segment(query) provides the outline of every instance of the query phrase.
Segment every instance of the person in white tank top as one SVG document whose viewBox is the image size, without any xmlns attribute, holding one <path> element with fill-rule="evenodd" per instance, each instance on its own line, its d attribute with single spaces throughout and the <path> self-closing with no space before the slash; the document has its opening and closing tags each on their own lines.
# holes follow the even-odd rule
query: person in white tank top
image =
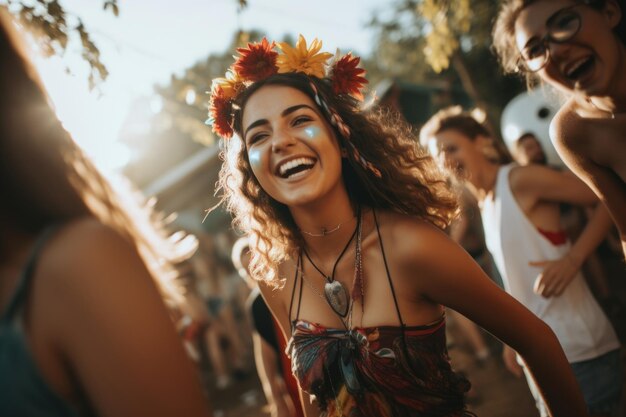
<svg viewBox="0 0 626 417">
<path fill-rule="evenodd" d="M 580 384 L 591 415 L 597 416 L 610 415 L 619 404 L 621 389 L 619 350 L 620 343 L 613 328 L 589 289 L 580 270 L 582 263 L 604 238 L 612 223 L 607 210 L 583 182 L 571 175 L 538 165 L 521 166 L 511 163 L 508 155 L 496 147 L 488 130 L 469 114 L 457 107 L 440 111 L 427 122 L 420 134 L 420 140 L 436 158 L 473 192 L 479 201 L 487 246 L 503 279 L 506 290 L 551 327 L 557 336 Z M 593 216 L 578 240 L 572 245 L 560 227 L 559 203 L 596 206 Z M 504 356 L 507 367 L 519 376 L 523 373 L 515 358 L 515 352 L 506 346 Z M 548 415 L 531 378 L 527 377 L 542 416 Z M 600 367 L 608 367 L 615 372 L 609 377 L 600 377 Z"/>
</svg>

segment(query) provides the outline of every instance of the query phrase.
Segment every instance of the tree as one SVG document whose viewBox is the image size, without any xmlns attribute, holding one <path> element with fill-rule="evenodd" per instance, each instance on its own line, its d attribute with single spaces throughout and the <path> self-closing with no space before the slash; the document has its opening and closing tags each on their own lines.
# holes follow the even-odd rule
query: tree
<svg viewBox="0 0 626 417">
<path fill-rule="evenodd" d="M 17 22 L 28 30 L 32 35 L 40 51 L 44 56 L 63 55 L 67 48 L 69 38 L 74 34 L 78 36 L 82 49 L 81 54 L 84 60 L 89 64 L 90 70 L 88 77 L 89 89 L 93 88 L 108 77 L 108 71 L 100 58 L 100 52 L 82 21 L 79 17 L 69 14 L 57 0 L 0 0 L 0 7 L 13 15 Z M 102 8 L 106 11 L 110 10 L 117 17 L 119 13 L 117 0 L 105 0 Z"/>
<path fill-rule="evenodd" d="M 397 0 L 391 9 L 391 15 L 386 19 L 375 17 L 370 24 L 377 32 L 377 45 L 373 59 L 379 70 L 408 81 L 423 83 L 436 79 L 447 79 L 450 83 L 459 82 L 477 106 L 481 107 L 490 115 L 492 127 L 496 127 L 502 107 L 524 87 L 520 80 L 503 75 L 495 58 L 490 51 L 491 39 L 491 27 L 498 10 L 499 3 L 492 0 Z"/>
</svg>

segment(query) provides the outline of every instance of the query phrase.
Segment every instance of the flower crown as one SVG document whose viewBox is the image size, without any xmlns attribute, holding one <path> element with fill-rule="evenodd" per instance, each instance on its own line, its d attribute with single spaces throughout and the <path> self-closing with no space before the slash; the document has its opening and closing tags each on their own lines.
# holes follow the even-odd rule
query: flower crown
<svg viewBox="0 0 626 417">
<path fill-rule="evenodd" d="M 335 95 L 348 95 L 358 100 L 363 100 L 361 90 L 368 81 L 364 78 L 365 70 L 357 67 L 361 59 L 348 53 L 342 56 L 321 52 L 322 42 L 315 38 L 308 47 L 304 37 L 300 34 L 295 48 L 284 42 L 270 42 L 264 37 L 260 42 L 248 43 L 247 48 L 237 48 L 238 56 L 233 56 L 236 60 L 223 78 L 216 78 L 212 82 L 208 124 L 212 125 L 213 132 L 228 140 L 233 134 L 232 122 L 233 104 L 235 98 L 251 84 L 279 73 L 302 73 L 310 77 L 315 77 L 319 79 L 328 79 Z M 276 48 L 281 51 L 277 53 Z"/>
</svg>

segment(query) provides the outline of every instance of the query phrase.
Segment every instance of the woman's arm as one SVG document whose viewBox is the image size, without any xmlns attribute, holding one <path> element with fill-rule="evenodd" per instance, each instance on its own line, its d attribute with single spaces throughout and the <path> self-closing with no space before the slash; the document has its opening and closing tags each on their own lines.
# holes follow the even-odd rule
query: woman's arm
<svg viewBox="0 0 626 417">
<path fill-rule="evenodd" d="M 291 294 L 292 286 L 296 284 L 292 280 L 288 280 L 284 287 L 278 290 L 269 287 L 263 283 L 259 283 L 259 289 L 266 303 L 280 327 L 287 342 L 291 336 L 290 318 L 288 316 L 288 300 L 286 294 Z M 298 387 L 300 396 L 300 400 L 304 413 L 305 417 L 318 417 L 320 412 L 315 402 L 312 402 L 310 396 L 302 390 L 298 380 Z M 290 276 L 292 273 L 285 274 L 281 271 L 280 276 Z"/>
<path fill-rule="evenodd" d="M 560 171 L 547 167 L 539 165 L 530 165 L 511 170 L 510 181 L 511 187 L 516 197 L 522 195 L 526 198 L 531 197 L 533 201 L 545 201 L 557 203 L 565 203 L 575 205 L 592 206 L 598 203 L 598 198 L 588 186 L 576 176 L 566 171 Z"/>
<path fill-rule="evenodd" d="M 48 296 L 54 300 L 54 308 L 49 311 L 51 323 L 56 323 L 54 342 L 97 414 L 104 417 L 167 416 L 179 415 L 205 417 L 210 415 L 208 403 L 201 390 L 199 378 L 186 354 L 155 283 L 134 247 L 114 231 L 95 221 L 89 220 L 74 223 L 60 231 L 54 258 L 56 262 L 51 269 Z"/>
<path fill-rule="evenodd" d="M 406 247 L 412 246 L 411 255 L 408 251 L 402 268 L 404 277 L 415 276 L 415 271 L 420 271 L 420 279 L 413 279 L 415 292 L 434 302 L 443 304 L 461 313 L 514 349 L 523 357 L 529 369 L 534 376 L 548 406 L 555 417 L 569 417 L 588 416 L 584 400 L 569 364 L 556 337 L 550 328 L 516 300 L 496 286 L 472 259 L 463 250 L 440 231 L 432 226 L 415 222 L 412 232 L 403 224 L 407 238 Z"/>
<path fill-rule="evenodd" d="M 270 407 L 272 417 L 287 417 L 291 415 L 290 409 L 285 399 L 285 391 L 280 382 L 281 377 L 278 372 L 278 358 L 273 348 L 260 336 L 258 332 L 253 331 L 253 341 L 256 367 L 268 404 Z"/>
</svg>

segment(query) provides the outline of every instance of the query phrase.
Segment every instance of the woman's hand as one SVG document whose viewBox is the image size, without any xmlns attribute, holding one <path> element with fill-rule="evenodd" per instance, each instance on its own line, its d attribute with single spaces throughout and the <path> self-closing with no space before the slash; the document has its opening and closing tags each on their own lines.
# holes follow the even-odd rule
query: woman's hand
<svg viewBox="0 0 626 417">
<path fill-rule="evenodd" d="M 538 276 L 534 284 L 534 292 L 546 298 L 560 296 L 571 282 L 574 278 L 581 267 L 581 263 L 569 254 L 560 259 L 551 261 L 530 261 L 529 265 L 535 267 L 543 268 L 543 270 Z"/>
</svg>

